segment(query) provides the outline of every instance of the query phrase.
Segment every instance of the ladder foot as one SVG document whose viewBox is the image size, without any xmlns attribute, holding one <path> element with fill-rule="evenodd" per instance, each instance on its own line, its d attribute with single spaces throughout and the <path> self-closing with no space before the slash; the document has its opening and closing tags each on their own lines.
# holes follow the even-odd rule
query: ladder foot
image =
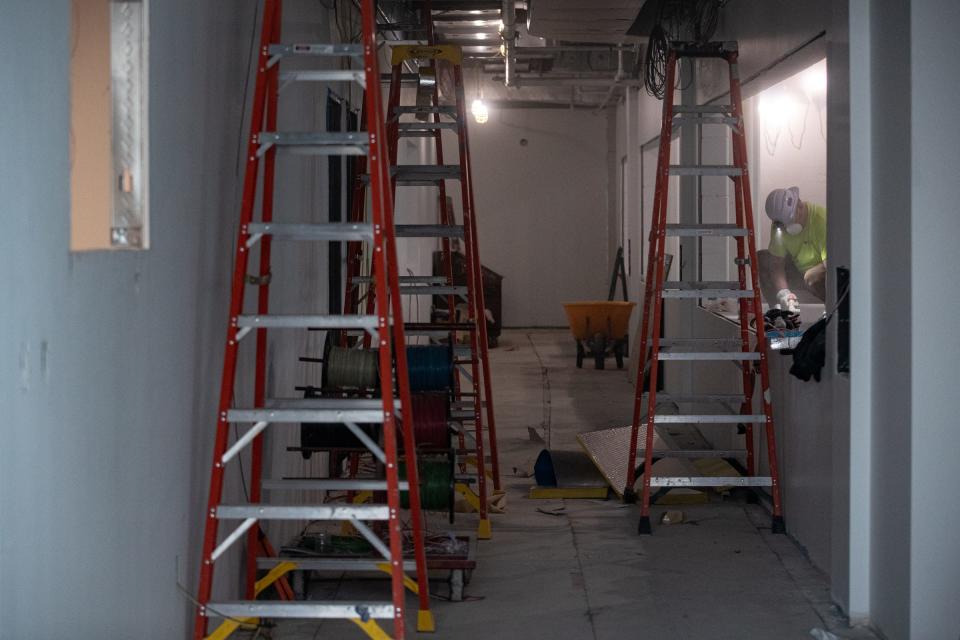
<svg viewBox="0 0 960 640">
<path fill-rule="evenodd" d="M 786 534 L 785 523 L 783 517 L 774 515 L 772 518 L 771 531 L 774 534 Z"/>
<path fill-rule="evenodd" d="M 477 534 L 478 539 L 485 540 L 491 539 L 492 535 L 491 524 L 489 519 L 481 519 L 478 525 L 478 529 Z"/>
<path fill-rule="evenodd" d="M 638 497 L 636 493 L 632 488 L 629 488 L 624 491 L 622 499 L 624 503 L 633 504 L 637 502 Z"/>
<path fill-rule="evenodd" d="M 417 617 L 417 632 L 435 632 L 436 629 L 435 624 L 435 620 L 432 611 L 428 610 L 419 610 Z"/>
<path fill-rule="evenodd" d="M 649 516 L 641 516 L 638 526 L 638 535 L 652 535 L 652 531 Z"/>
</svg>

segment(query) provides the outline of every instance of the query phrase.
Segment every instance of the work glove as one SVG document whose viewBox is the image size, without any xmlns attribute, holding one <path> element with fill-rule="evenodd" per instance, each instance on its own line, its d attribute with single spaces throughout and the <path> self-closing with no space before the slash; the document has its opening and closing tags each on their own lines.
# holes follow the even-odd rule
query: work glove
<svg viewBox="0 0 960 640">
<path fill-rule="evenodd" d="M 799 313 L 800 307 L 798 300 L 795 294 L 785 287 L 779 291 L 777 295 L 777 301 L 780 308 L 781 309 L 790 313 Z"/>
</svg>

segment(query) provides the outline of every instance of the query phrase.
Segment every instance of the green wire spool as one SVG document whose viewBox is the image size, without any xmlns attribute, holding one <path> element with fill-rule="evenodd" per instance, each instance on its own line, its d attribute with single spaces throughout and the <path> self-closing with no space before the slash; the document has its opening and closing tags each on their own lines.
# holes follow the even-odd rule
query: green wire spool
<svg viewBox="0 0 960 640">
<path fill-rule="evenodd" d="M 322 385 L 324 389 L 376 389 L 379 385 L 379 364 L 377 350 L 366 350 L 336 346 L 330 346 L 325 355 Z"/>
<path fill-rule="evenodd" d="M 454 503 L 455 483 L 454 472 L 455 468 L 453 451 L 442 455 L 419 456 L 418 463 L 421 504 L 422 510 L 433 511 L 448 511 L 451 524 L 454 520 Z M 409 508 L 409 496 L 407 491 L 401 491 L 400 495 L 402 508 Z M 406 480 L 406 462 L 402 460 L 399 464 L 400 480 Z"/>
</svg>

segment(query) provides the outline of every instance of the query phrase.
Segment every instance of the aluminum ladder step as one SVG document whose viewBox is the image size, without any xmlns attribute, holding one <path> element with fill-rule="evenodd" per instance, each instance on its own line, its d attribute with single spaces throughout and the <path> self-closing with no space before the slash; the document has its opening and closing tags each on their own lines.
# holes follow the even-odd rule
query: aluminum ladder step
<svg viewBox="0 0 960 640">
<path fill-rule="evenodd" d="M 730 403 L 739 405 L 744 402 L 744 394 L 703 394 L 677 395 L 665 393 L 657 393 L 655 397 L 657 404 L 664 403 L 689 404 Z M 644 392 L 645 397 L 649 396 L 649 392 Z"/>
<path fill-rule="evenodd" d="M 359 44 L 332 44 L 324 43 L 320 44 L 300 43 L 286 44 L 276 43 L 269 46 L 268 52 L 271 57 L 268 62 L 268 68 L 273 66 L 283 58 L 302 56 L 337 57 L 352 57 L 363 58 L 363 47 Z"/>
<path fill-rule="evenodd" d="M 246 230 L 251 236 L 262 235 L 269 235 L 276 239 L 289 240 L 320 241 L 373 241 L 373 225 L 364 223 L 321 223 L 311 224 L 289 223 L 249 223 Z"/>
<path fill-rule="evenodd" d="M 661 294 L 663 298 L 753 298 L 753 291 L 740 289 L 738 281 L 702 281 L 698 282 L 688 281 L 666 281 L 663 286 Z"/>
<path fill-rule="evenodd" d="M 398 132 L 400 137 L 433 137 L 437 131 L 448 130 L 456 131 L 459 127 L 458 122 L 428 122 L 424 123 L 416 122 L 402 122 L 398 124 Z"/>
<path fill-rule="evenodd" d="M 762 477 L 758 476 L 750 477 L 737 476 L 731 477 L 706 477 L 684 476 L 664 477 L 651 476 L 650 481 L 650 486 L 655 487 L 715 487 L 736 486 L 747 487 L 772 486 L 772 479 L 768 477 Z"/>
<path fill-rule="evenodd" d="M 291 407 L 287 408 L 244 408 L 227 410 L 227 422 L 234 423 L 247 422 L 286 423 L 343 423 L 348 422 L 362 424 L 382 423 L 384 419 L 384 413 L 382 409 L 371 409 L 359 408 L 355 409 L 315 408 L 302 408 Z"/>
<path fill-rule="evenodd" d="M 341 619 L 368 618 L 381 619 L 393 618 L 394 606 L 392 602 L 371 601 L 355 602 L 329 601 L 254 601 L 241 600 L 237 601 L 209 602 L 202 610 L 207 617 L 240 618 L 252 617 L 261 618 Z"/>
<path fill-rule="evenodd" d="M 446 276 L 399 276 L 399 284 L 446 284 Z M 353 282 L 359 284 L 369 284 L 373 282 L 372 276 L 358 276 L 353 278 Z"/>
<path fill-rule="evenodd" d="M 742 168 L 728 165 L 670 165 L 669 170 L 669 175 L 674 176 L 726 176 L 733 177 L 742 175 Z"/>
<path fill-rule="evenodd" d="M 738 236 L 742 237 L 748 235 L 748 230 L 735 224 L 667 224 L 665 230 L 665 235 L 672 237 L 691 237 L 714 236 Z"/>
<path fill-rule="evenodd" d="M 698 114 L 725 114 L 732 113 L 733 109 L 731 105 L 674 105 L 673 110 L 674 114 L 685 114 L 689 113 Z"/>
<path fill-rule="evenodd" d="M 328 505 L 284 505 L 246 504 L 244 505 L 219 505 L 216 509 L 216 517 L 220 519 L 245 519 L 252 518 L 260 520 L 349 520 L 354 519 L 366 521 L 385 520 L 389 519 L 389 505 L 352 505 L 344 504 Z"/>
<path fill-rule="evenodd" d="M 343 558 L 300 556 L 290 555 L 282 556 L 276 557 L 257 557 L 257 568 L 269 570 L 282 563 L 288 562 L 296 564 L 299 570 L 350 572 L 361 572 L 365 571 L 378 572 L 386 560 L 373 558 Z M 414 571 L 416 567 L 414 560 L 404 560 L 404 571 Z"/>
<path fill-rule="evenodd" d="M 322 70 L 306 70 L 284 71 L 279 73 L 279 80 L 281 89 L 287 84 L 294 82 L 355 82 L 362 87 L 366 88 L 366 80 L 365 71 L 361 69 L 326 69 Z"/>
<path fill-rule="evenodd" d="M 378 327 L 378 317 L 373 315 L 285 315 L 274 314 L 270 315 L 245 315 L 237 316 L 237 327 L 289 329 L 303 328 L 308 329 L 337 329 L 335 328 L 373 330 Z"/>
<path fill-rule="evenodd" d="M 400 225 L 395 225 L 395 237 L 400 238 L 464 238 L 464 227 L 460 225 L 421 224 L 423 225 L 409 224 L 402 224 Z"/>
<path fill-rule="evenodd" d="M 394 113 L 398 115 L 409 114 L 437 114 L 453 116 L 457 116 L 457 107 L 452 105 L 425 105 L 423 106 L 398 106 L 394 108 Z"/>
<path fill-rule="evenodd" d="M 707 414 L 679 414 L 675 415 L 654 415 L 654 424 L 685 424 L 689 423 L 704 424 L 733 424 L 746 423 L 757 424 L 766 422 L 766 416 L 763 414 L 751 414 L 747 415 L 737 414 L 725 414 L 721 415 Z"/>
<path fill-rule="evenodd" d="M 718 450 L 714 449 L 694 450 L 664 449 L 655 449 L 653 452 L 653 458 L 673 458 L 694 459 L 717 458 L 738 458 L 746 456 L 746 450 Z M 645 451 L 642 447 L 638 449 L 638 457 L 645 455 Z"/>
<path fill-rule="evenodd" d="M 272 491 L 306 491 L 310 490 L 333 491 L 387 491 L 389 487 L 385 479 L 320 478 L 319 478 L 283 478 L 279 479 L 266 479 L 261 482 L 261 489 Z M 399 489 L 404 492 L 410 488 L 407 481 L 399 481 Z"/>
<path fill-rule="evenodd" d="M 391 169 L 391 176 L 395 178 L 398 184 L 413 186 L 426 186 L 433 185 L 448 179 L 460 179 L 462 174 L 460 165 L 393 165 Z"/>
<path fill-rule="evenodd" d="M 271 147 L 275 146 L 291 153 L 307 155 L 366 155 L 369 147 L 369 137 L 367 132 L 261 132 L 257 139 L 259 146 L 257 154 L 263 156 Z"/>
<path fill-rule="evenodd" d="M 742 344 L 739 340 L 727 339 L 668 339 L 661 341 L 660 345 L 665 350 L 658 350 L 658 360 L 728 360 L 743 361 L 760 359 L 760 352 L 742 351 Z"/>
</svg>

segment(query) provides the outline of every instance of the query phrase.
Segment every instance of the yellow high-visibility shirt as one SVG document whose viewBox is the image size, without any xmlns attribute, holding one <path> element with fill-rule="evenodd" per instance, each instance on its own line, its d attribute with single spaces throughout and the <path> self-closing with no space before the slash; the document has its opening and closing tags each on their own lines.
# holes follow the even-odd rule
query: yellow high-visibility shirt
<svg viewBox="0 0 960 640">
<path fill-rule="evenodd" d="M 778 257 L 790 256 L 798 271 L 802 273 L 826 261 L 827 257 L 826 241 L 827 235 L 827 213 L 824 207 L 807 202 L 807 220 L 801 233 L 796 235 L 791 235 L 784 232 L 779 232 L 773 224 L 771 228 L 770 243 L 768 249 L 771 254 Z"/>
</svg>

